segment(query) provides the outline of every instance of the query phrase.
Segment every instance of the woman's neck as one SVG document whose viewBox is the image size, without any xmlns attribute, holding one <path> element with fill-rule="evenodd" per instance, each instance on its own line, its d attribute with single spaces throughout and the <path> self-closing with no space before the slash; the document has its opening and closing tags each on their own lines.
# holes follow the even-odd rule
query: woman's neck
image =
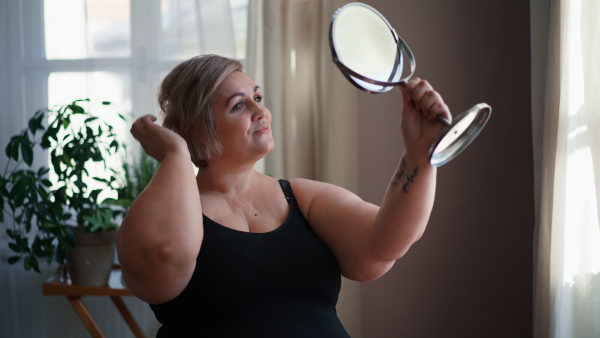
<svg viewBox="0 0 600 338">
<path fill-rule="evenodd" d="M 200 193 L 208 193 L 213 192 L 229 194 L 241 193 L 257 185 L 262 176 L 264 175 L 256 171 L 253 166 L 239 167 L 227 167 L 218 165 L 211 163 L 209 166 L 200 168 L 196 177 L 196 179 Z"/>
</svg>

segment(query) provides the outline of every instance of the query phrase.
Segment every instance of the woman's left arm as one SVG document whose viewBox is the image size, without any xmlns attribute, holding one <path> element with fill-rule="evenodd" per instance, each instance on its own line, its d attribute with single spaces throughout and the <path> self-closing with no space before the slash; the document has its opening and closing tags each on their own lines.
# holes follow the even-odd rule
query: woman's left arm
<svg viewBox="0 0 600 338">
<path fill-rule="evenodd" d="M 403 95 L 402 130 L 406 149 L 391 179 L 380 207 L 364 201 L 354 194 L 342 188 L 330 184 L 302 179 L 292 180 L 292 186 L 300 208 L 316 233 L 329 247 L 337 258 L 343 275 L 350 279 L 361 281 L 370 281 L 378 278 L 389 270 L 397 259 L 401 258 L 424 233 L 433 206 L 436 182 L 436 168 L 430 165 L 428 152 L 431 145 L 444 128 L 442 124 L 434 120 L 437 114 L 451 120 L 450 112 L 439 94 L 425 81 L 414 77 L 402 90 Z"/>
</svg>

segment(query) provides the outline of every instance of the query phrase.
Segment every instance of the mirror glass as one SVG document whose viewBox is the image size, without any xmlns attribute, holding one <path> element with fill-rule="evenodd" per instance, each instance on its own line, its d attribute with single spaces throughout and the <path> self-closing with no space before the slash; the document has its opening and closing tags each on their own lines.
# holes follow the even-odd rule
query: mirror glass
<svg viewBox="0 0 600 338">
<path fill-rule="evenodd" d="M 387 21 L 377 12 L 362 4 L 357 3 L 352 6 L 343 7 L 338 13 L 331 31 L 331 39 L 340 62 L 353 71 L 370 79 L 382 82 L 397 82 L 400 78 L 402 71 L 402 54 L 393 30 Z M 391 90 L 393 86 L 382 86 L 364 81 L 355 76 L 349 75 L 361 88 L 376 92 L 383 92 Z"/>
</svg>

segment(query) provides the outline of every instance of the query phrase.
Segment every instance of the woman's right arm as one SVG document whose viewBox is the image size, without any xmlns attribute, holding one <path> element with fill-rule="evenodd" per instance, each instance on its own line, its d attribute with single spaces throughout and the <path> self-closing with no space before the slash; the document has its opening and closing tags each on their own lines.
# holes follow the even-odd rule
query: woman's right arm
<svg viewBox="0 0 600 338">
<path fill-rule="evenodd" d="M 133 203 L 120 228 L 117 243 L 117 251 L 125 282 L 134 295 L 149 303 L 155 304 L 167 301 L 178 295 L 185 287 L 191 278 L 203 236 L 202 215 L 200 199 L 194 173 L 186 143 L 181 137 L 172 131 L 152 123 L 157 119 L 153 116 L 147 115 L 135 121 L 131 131 L 147 153 L 160 162 L 160 166 L 149 184 Z"/>
</svg>

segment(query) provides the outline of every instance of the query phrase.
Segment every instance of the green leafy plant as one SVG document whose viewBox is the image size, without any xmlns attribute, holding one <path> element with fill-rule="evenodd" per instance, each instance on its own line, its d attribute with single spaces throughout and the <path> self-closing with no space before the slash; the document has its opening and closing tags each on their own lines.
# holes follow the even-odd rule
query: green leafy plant
<svg viewBox="0 0 600 338">
<path fill-rule="evenodd" d="M 125 207 L 129 207 L 133 201 L 146 187 L 154 175 L 160 163 L 145 153 L 144 149 L 140 149 L 139 156 L 131 161 L 124 161 L 123 166 L 124 182 L 118 190 L 118 203 Z"/>
<path fill-rule="evenodd" d="M 11 138 L 6 148 L 8 162 L 0 181 L 0 222 L 6 225 L 10 249 L 17 254 L 9 258 L 9 263 L 14 264 L 23 258 L 24 269 L 40 272 L 38 258 L 45 258 L 49 266 L 54 259 L 60 264 L 65 264 L 65 255 L 73 250 L 76 240 L 75 230 L 78 228 L 88 232 L 110 231 L 118 228 L 116 221 L 125 211 L 115 199 L 107 198 L 100 200 L 103 192 L 117 192 L 118 172 L 110 166 L 109 158 L 118 158 L 123 151 L 123 146 L 108 119 L 97 116 L 84 108 L 91 106 L 89 100 L 85 99 L 49 109 L 40 109 L 30 119 L 26 129 Z M 41 164 L 49 160 L 50 167 L 33 168 L 35 156 L 43 156 Z M 101 168 L 102 174 L 92 175 L 90 167 L 94 165 Z M 123 116 L 110 109 L 106 109 L 116 117 L 125 120 Z M 58 183 L 52 184 L 49 174 L 54 174 Z M 111 102 L 101 102 L 102 106 L 111 106 Z M 13 220 L 5 222 L 5 213 Z"/>
</svg>

